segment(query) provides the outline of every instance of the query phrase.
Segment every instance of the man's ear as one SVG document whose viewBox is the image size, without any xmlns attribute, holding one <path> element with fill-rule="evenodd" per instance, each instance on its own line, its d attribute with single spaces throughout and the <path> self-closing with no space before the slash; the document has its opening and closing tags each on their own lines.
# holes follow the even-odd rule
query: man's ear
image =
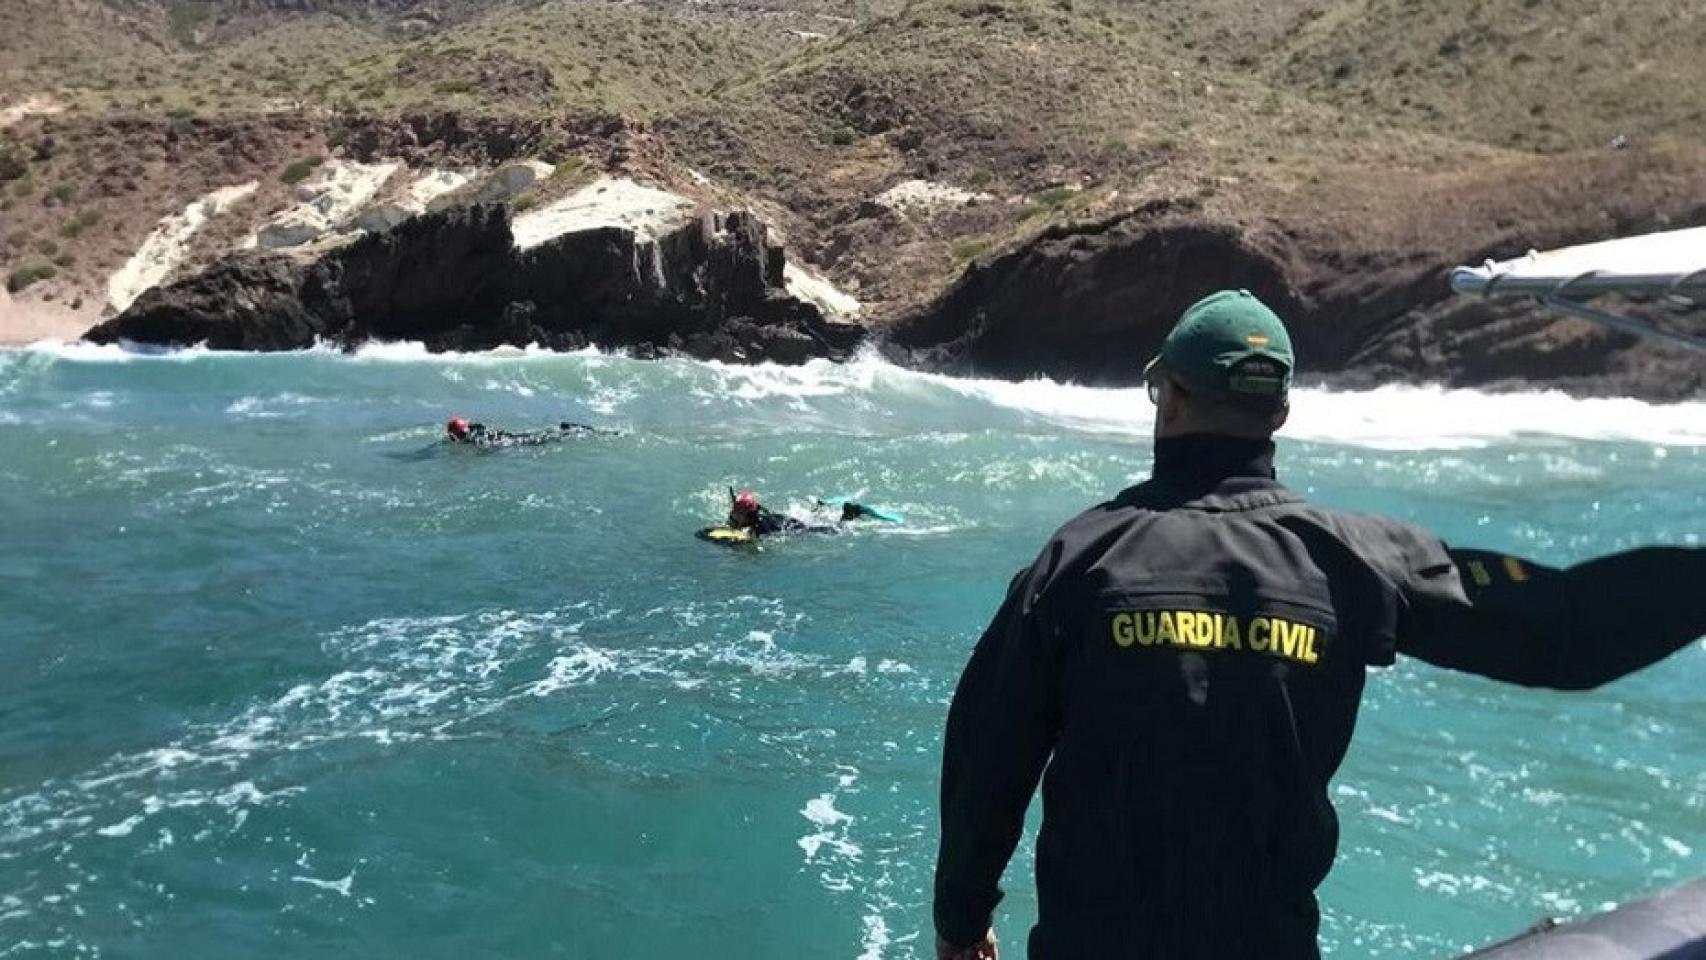
<svg viewBox="0 0 1706 960">
<path fill-rule="evenodd" d="M 1166 377 L 1162 385 L 1162 392 L 1158 406 L 1157 417 L 1158 423 L 1172 425 L 1184 417 L 1190 394 L 1175 380 Z"/>
<path fill-rule="evenodd" d="M 1288 395 L 1282 401 L 1279 407 L 1272 417 L 1272 430 L 1276 432 L 1282 428 L 1288 421 L 1291 409 Z"/>
</svg>

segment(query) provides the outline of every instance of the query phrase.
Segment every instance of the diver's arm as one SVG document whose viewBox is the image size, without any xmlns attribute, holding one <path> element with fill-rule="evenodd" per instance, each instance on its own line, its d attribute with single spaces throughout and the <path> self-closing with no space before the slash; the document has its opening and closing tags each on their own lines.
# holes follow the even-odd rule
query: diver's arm
<svg viewBox="0 0 1706 960">
<path fill-rule="evenodd" d="M 959 948 L 978 942 L 991 927 L 992 912 L 1002 895 L 998 882 L 1021 836 L 1026 809 L 1051 750 L 1059 724 L 1059 645 L 1039 623 L 1041 613 L 1034 608 L 1037 567 L 1016 577 L 1004 602 L 980 640 L 958 684 L 948 716 L 944 748 L 941 795 L 941 838 L 934 885 L 934 922 L 941 940 Z"/>
<path fill-rule="evenodd" d="M 620 434 L 617 430 L 569 421 L 561 421 L 558 426 L 558 431 L 565 434 L 578 435 L 614 436 Z"/>
<path fill-rule="evenodd" d="M 1416 572 L 1403 592 L 1397 649 L 1434 664 L 1523 685 L 1564 689 L 1587 689 L 1607 683 L 1658 661 L 1706 633 L 1706 548 L 1648 547 L 1594 559 L 1562 570 L 1495 553 L 1470 550 L 1449 550 L 1449 562 Z"/>
</svg>

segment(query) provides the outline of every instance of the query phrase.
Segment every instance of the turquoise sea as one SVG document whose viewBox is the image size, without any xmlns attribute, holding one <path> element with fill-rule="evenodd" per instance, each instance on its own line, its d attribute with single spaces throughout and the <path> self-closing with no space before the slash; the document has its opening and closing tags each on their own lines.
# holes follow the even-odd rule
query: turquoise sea
<svg viewBox="0 0 1706 960">
<path fill-rule="evenodd" d="M 99 347 L 0 351 L 0 957 L 489 957 L 902 958 L 931 956 L 928 906 L 940 731 L 954 679 L 1008 579 L 1062 520 L 1147 474 L 1149 411 L 1140 391 L 953 380 L 899 370 L 874 359 L 790 369 L 533 353 L 439 357 L 396 345 L 355 354 L 137 356 Z M 1652 670 L 1589 694 L 1531 693 L 1406 662 L 1373 677 L 1354 748 L 1332 789 L 1346 828 L 1338 866 L 1322 892 L 1329 957 L 1433 958 L 1515 933 L 1543 915 L 1578 915 L 1706 871 L 1706 650 L 1696 644 Z M 1323 503 L 1419 520 L 1452 540 L 1561 562 L 1644 542 L 1697 543 L 1706 532 L 1706 404 L 1651 408 L 1634 402 L 1390 389 L 1357 395 L 1303 391 L 1281 447 L 1281 476 Z M 814 494 L 854 494 L 905 513 L 906 523 L 731 551 L 691 536 L 723 511 L 730 484 L 805 513 Z M 623 428 L 627 435 L 487 454 L 438 445 L 443 419 L 456 412 L 515 429 L 573 419 Z M 1010 873 L 998 930 L 1016 957 L 1034 910 L 1028 840 Z"/>
</svg>

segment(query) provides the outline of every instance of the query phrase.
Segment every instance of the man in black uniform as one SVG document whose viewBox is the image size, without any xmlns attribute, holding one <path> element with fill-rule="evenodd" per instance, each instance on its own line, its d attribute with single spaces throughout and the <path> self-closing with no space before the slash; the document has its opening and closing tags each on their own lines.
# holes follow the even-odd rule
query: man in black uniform
<svg viewBox="0 0 1706 960">
<path fill-rule="evenodd" d="M 1039 916 L 1028 945 L 1035 960 L 1082 957 L 1175 960 L 1315 960 L 1319 914 L 1314 892 L 1336 855 L 1338 824 L 1325 788 L 1348 748 L 1367 667 L 1392 664 L 1396 653 L 1520 685 L 1588 689 L 1649 665 L 1706 633 L 1706 548 L 1650 547 L 1557 569 L 1490 552 L 1449 549 L 1425 530 L 1379 517 L 1339 513 L 1310 505 L 1274 479 L 1272 434 L 1285 422 L 1294 357 L 1280 318 L 1246 291 L 1222 291 L 1187 310 L 1145 375 L 1157 412 L 1153 477 L 1066 523 L 1014 582 L 961 677 L 947 721 L 934 911 L 939 957 L 994 957 L 992 914 L 1002 873 L 1021 835 L 1026 807 L 1045 767 L 1043 821 L 1035 852 Z"/>
</svg>

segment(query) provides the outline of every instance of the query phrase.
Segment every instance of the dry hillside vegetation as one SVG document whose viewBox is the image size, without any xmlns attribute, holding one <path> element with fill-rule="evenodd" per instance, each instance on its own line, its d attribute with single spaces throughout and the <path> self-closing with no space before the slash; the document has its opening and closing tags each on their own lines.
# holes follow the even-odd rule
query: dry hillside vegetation
<svg viewBox="0 0 1706 960">
<path fill-rule="evenodd" d="M 1170 41 L 1215 63 L 1230 64 L 1276 87 L 1416 129 L 1503 146 L 1549 151 L 1598 147 L 1621 135 L 1632 141 L 1682 132 L 1697 139 L 1706 132 L 1706 5 L 1689 0 L 1393 0 L 1153 0 L 1137 7 Z"/>
<path fill-rule="evenodd" d="M 1276 223 L 1291 236 L 1344 236 L 1350 249 L 1454 251 L 1555 236 L 1588 238 L 1627 217 L 1582 210 L 1606 197 L 1558 192 L 1547 183 L 1614 183 L 1613 173 L 1659 184 L 1629 191 L 1670 212 L 1671 183 L 1706 144 L 1706 8 L 1685 0 L 1642 0 L 1614 5 L 1578 0 L 1147 0 L 722 0 L 667 2 L 439 0 L 12 0 L 0 5 L 0 106 L 43 94 L 65 105 L 63 116 L 29 119 L 0 134 L 0 265 L 8 271 L 68 258 L 79 283 L 92 284 L 160 218 L 208 187 L 253 178 L 267 186 L 250 209 L 259 216 L 285 201 L 280 169 L 338 148 L 355 129 L 365 150 L 400 144 L 411 163 L 469 159 L 465 138 L 476 130 L 482 163 L 540 149 L 757 208 L 800 254 L 865 299 L 879 320 L 924 302 L 965 271 L 1064 224 L 1096 222 L 1161 205 L 1231 224 Z M 932 207 L 897 208 L 876 198 L 906 180 L 962 199 Z"/>
</svg>

